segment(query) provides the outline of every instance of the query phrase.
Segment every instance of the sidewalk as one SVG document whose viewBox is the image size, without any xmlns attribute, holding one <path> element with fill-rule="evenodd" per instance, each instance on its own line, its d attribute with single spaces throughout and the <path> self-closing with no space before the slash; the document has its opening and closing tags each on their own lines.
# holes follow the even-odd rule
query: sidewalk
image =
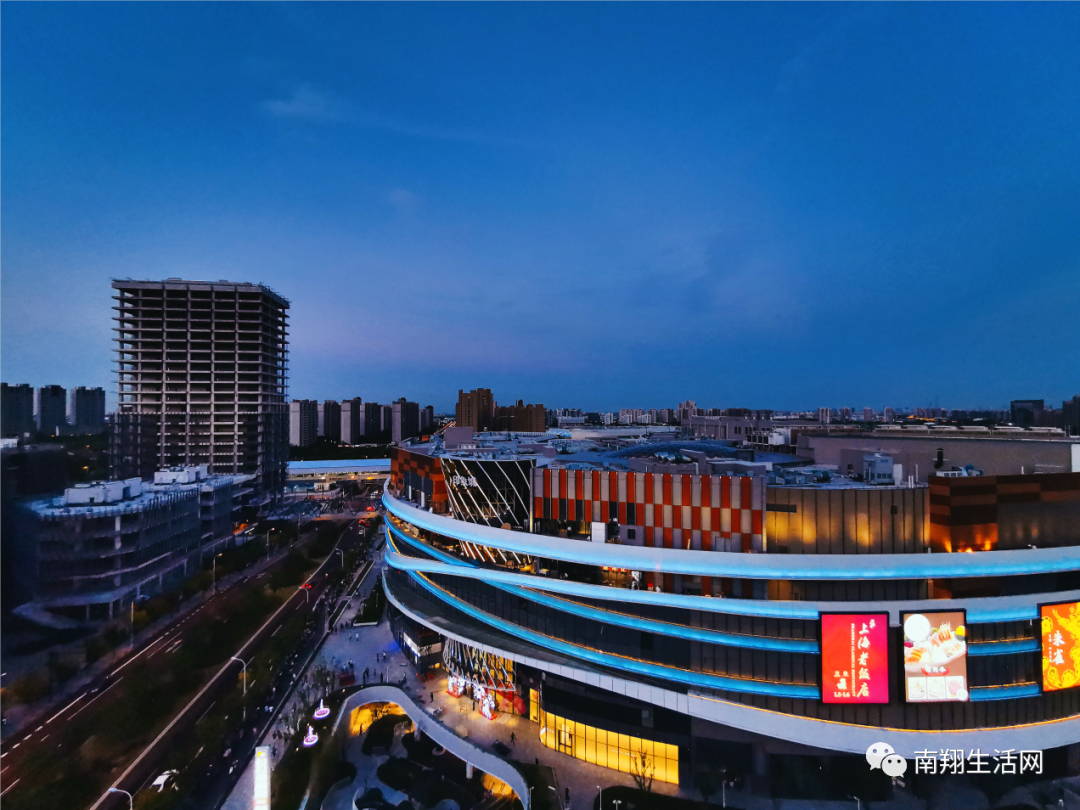
<svg viewBox="0 0 1080 810">
<path fill-rule="evenodd" d="M 351 658 L 356 666 L 357 681 L 361 682 L 364 667 L 375 668 L 375 652 L 396 650 L 386 616 L 377 626 L 344 630 L 329 634 L 305 671 L 300 675 L 301 680 L 321 664 L 335 672 Z M 254 786 L 253 762 L 249 759 L 238 782 L 222 806 L 222 810 L 250 810 Z M 272 762 L 272 767 L 283 754 L 281 742 L 273 739 L 273 732 L 286 730 L 286 719 L 295 708 L 305 708 L 303 696 L 296 689 L 281 709 L 274 724 L 266 732 L 258 744 L 276 746 L 278 755 Z M 346 597 L 347 605 L 339 621 L 351 622 L 362 600 L 369 594 L 382 567 L 381 553 L 376 556 L 371 568 L 353 597 Z"/>
<path fill-rule="evenodd" d="M 358 685 L 363 683 L 363 670 L 370 669 L 368 683 L 378 683 L 380 672 L 386 680 L 399 682 L 404 674 L 407 678 L 404 690 L 429 711 L 434 706 L 442 709 L 440 720 L 450 728 L 464 727 L 469 741 L 489 749 L 498 739 L 511 748 L 510 759 L 550 766 L 556 774 L 562 804 L 569 787 L 572 809 L 591 810 L 599 787 L 635 786 L 631 775 L 591 764 L 545 747 L 540 740 L 538 726 L 526 717 L 499 713 L 494 721 L 483 717 L 467 697 L 454 698 L 448 694 L 446 676 L 421 684 L 416 678 L 415 669 L 398 648 L 385 617 L 376 627 L 354 628 L 349 626 L 362 598 L 371 590 L 377 574 L 383 570 L 380 552 L 363 584 L 342 614 L 347 629 L 329 635 L 311 665 L 323 664 L 337 672 L 341 664 L 353 660 Z M 329 793 L 321 809 L 309 807 L 305 810 L 351 810 L 353 798 L 368 787 L 379 787 L 396 802 L 404 797 L 379 783 L 374 771 L 385 758 L 366 756 L 361 752 L 362 736 L 348 742 L 345 755 L 357 768 L 357 778 L 349 785 L 338 785 Z M 726 807 L 747 810 L 856 810 L 854 801 L 785 800 L 759 797 L 728 790 Z M 250 763 L 224 806 L 224 810 L 250 810 L 254 771 Z M 653 784 L 653 794 L 702 800 L 692 788 L 657 782 Z M 924 803 L 901 795 L 889 803 L 873 803 L 872 810 L 924 810 Z M 398 739 L 392 753 L 403 756 Z M 376 654 L 386 653 L 386 661 L 376 662 Z M 715 795 L 710 802 L 720 807 L 720 795 Z M 515 743 L 511 745 L 510 734 L 515 734 Z"/>
</svg>

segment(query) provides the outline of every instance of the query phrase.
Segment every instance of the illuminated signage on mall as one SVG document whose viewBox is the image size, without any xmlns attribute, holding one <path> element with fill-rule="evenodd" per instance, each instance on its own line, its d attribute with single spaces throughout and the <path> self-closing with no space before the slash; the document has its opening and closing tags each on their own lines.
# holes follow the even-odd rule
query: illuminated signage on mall
<svg viewBox="0 0 1080 810">
<path fill-rule="evenodd" d="M 966 614 L 963 610 L 946 612 L 904 613 L 901 618 L 904 635 L 904 673 L 906 698 L 908 702 L 964 702 L 969 699 L 966 664 L 967 653 L 966 632 Z"/>
<path fill-rule="evenodd" d="M 479 484 L 475 476 L 452 475 L 450 479 L 450 483 L 455 486 L 478 488 Z"/>
<path fill-rule="evenodd" d="M 851 614 L 823 613 L 821 617 L 821 685 L 823 702 L 837 704 L 881 704 L 889 702 L 888 670 L 888 613 Z"/>
<path fill-rule="evenodd" d="M 1041 649 L 1042 663 L 1042 691 L 1054 691 L 1071 688 L 1080 685 L 1080 601 L 1054 604 L 1039 605 L 1041 623 L 1042 645 Z"/>
</svg>

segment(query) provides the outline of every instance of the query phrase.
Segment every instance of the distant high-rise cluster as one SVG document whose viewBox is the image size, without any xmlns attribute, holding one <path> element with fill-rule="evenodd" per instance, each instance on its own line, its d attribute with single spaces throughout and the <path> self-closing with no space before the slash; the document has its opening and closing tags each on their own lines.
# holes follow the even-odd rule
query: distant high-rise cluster
<svg viewBox="0 0 1080 810">
<path fill-rule="evenodd" d="M 542 404 L 526 404 L 520 399 L 512 406 L 497 406 L 490 389 L 477 389 L 469 392 L 459 390 L 458 401 L 455 411 L 455 423 L 457 427 L 468 427 L 477 432 L 492 431 L 507 431 L 527 433 L 542 433 L 546 428 L 546 412 Z"/>
<path fill-rule="evenodd" d="M 22 438 L 37 432 L 51 436 L 96 434 L 105 431 L 105 393 L 103 388 L 76 387 L 69 392 L 60 385 L 43 386 L 35 390 L 28 384 L 11 385 L 0 382 L 0 404 L 2 408 L 2 433 L 5 438 Z"/>
<path fill-rule="evenodd" d="M 418 403 L 402 398 L 389 405 L 363 401 L 361 397 L 338 401 L 293 400 L 290 404 L 289 440 L 291 445 L 298 447 L 312 446 L 320 437 L 335 443 L 350 445 L 376 441 L 386 432 L 390 433 L 391 441 L 398 442 L 421 435 L 435 428 L 434 406 L 420 407 Z"/>
</svg>

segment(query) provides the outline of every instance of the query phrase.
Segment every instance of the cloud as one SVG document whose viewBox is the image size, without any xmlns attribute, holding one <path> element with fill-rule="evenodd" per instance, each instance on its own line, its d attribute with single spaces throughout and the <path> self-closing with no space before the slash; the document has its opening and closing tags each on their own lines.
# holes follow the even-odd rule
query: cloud
<svg viewBox="0 0 1080 810">
<path fill-rule="evenodd" d="M 304 82 L 294 85 L 290 94 L 283 98 L 266 100 L 261 103 L 261 108 L 272 117 L 285 120 L 304 120 L 312 122 L 340 122 L 363 128 L 423 139 L 490 145 L 496 141 L 484 133 L 438 125 L 417 124 L 363 108 L 341 95 L 311 83 Z M 517 142 L 499 141 L 504 144 L 523 145 Z"/>
<path fill-rule="evenodd" d="M 415 194 L 405 189 L 395 189 L 389 194 L 388 199 L 391 205 L 400 212 L 407 213 L 415 211 L 418 207 L 419 201 Z"/>
<path fill-rule="evenodd" d="M 265 111 L 276 118 L 289 119 L 299 119 L 315 121 L 337 121 L 351 119 L 354 115 L 348 102 L 334 94 L 306 82 L 295 86 L 290 97 L 282 99 L 263 101 L 262 106 Z"/>
</svg>

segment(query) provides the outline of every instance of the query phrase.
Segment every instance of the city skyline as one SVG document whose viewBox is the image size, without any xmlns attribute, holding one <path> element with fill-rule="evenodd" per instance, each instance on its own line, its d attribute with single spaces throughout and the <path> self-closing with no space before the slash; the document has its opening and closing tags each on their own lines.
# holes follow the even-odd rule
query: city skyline
<svg viewBox="0 0 1080 810">
<path fill-rule="evenodd" d="M 1080 169 L 1074 136 L 1080 105 L 1070 83 L 1080 64 L 1069 37 L 1080 15 L 1073 6 L 603 7 L 216 6 L 24 6 L 5 7 L 2 52 L 5 126 L 2 336 L 5 382 L 105 386 L 113 410 L 111 278 L 176 278 L 264 283 L 293 302 L 290 398 L 416 400 L 450 412 L 455 391 L 480 386 L 550 406 L 602 410 L 695 400 L 706 407 L 748 406 L 804 410 L 822 405 L 999 408 L 1019 397 L 1043 398 L 1056 407 L 1076 393 L 1080 360 L 1068 349 L 1080 296 L 1075 189 Z"/>
</svg>

